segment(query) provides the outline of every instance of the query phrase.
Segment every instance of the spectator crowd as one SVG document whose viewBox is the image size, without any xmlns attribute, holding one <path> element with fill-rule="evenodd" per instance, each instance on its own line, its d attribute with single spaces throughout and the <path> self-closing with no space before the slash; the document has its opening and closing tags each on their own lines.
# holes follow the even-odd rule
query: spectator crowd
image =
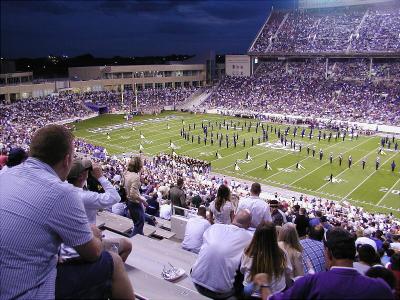
<svg viewBox="0 0 400 300">
<path fill-rule="evenodd" d="M 354 78 L 355 75 L 362 77 L 369 72 L 365 63 L 361 60 L 341 62 L 334 62 L 328 66 L 328 72 L 324 74 L 325 62 L 317 59 L 294 63 L 276 62 L 272 61 L 261 63 L 254 75 L 247 77 L 240 77 L 226 76 L 201 107 L 216 108 L 222 110 L 260 112 L 314 118 L 324 118 L 333 120 L 392 125 L 399 125 L 400 97 L 399 73 L 395 74 L 396 80 L 378 80 Z M 394 66 L 390 64 L 378 64 L 377 70 L 384 65 L 385 70 L 399 68 L 399 62 L 393 62 Z"/>
<path fill-rule="evenodd" d="M 332 8 L 309 10 L 296 10 L 288 12 L 273 11 L 249 50 L 250 53 L 356 53 L 387 52 L 398 52 L 400 48 L 400 6 L 388 7 L 381 5 L 381 7 Z"/>
</svg>

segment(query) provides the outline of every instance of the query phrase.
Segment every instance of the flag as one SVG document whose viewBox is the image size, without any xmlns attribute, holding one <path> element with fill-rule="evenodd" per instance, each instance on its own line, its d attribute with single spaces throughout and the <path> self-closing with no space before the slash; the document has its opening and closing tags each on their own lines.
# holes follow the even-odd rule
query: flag
<svg viewBox="0 0 400 300">
<path fill-rule="evenodd" d="M 144 146 L 143 148 L 142 144 L 140 144 L 139 149 L 140 150 L 144 150 Z"/>
<path fill-rule="evenodd" d="M 132 127 L 132 131 L 136 131 L 135 127 Z"/>
<path fill-rule="evenodd" d="M 142 133 L 140 136 L 141 139 L 145 139 L 144 135 Z"/>
</svg>

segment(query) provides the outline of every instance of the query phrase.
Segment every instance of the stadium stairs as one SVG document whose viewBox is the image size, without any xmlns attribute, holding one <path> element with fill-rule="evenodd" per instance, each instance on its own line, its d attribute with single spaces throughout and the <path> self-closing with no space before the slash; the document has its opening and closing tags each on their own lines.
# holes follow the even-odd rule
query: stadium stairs
<svg viewBox="0 0 400 300">
<path fill-rule="evenodd" d="M 99 212 L 97 218 L 97 225 L 101 228 L 105 229 L 103 232 L 105 238 L 115 238 L 124 236 L 130 240 L 132 244 L 132 251 L 125 263 L 126 270 L 138 299 L 149 299 L 153 300 L 162 299 L 208 299 L 198 293 L 189 276 L 191 268 L 197 258 L 197 254 L 183 250 L 180 246 L 180 243 L 174 240 L 174 233 L 168 230 L 171 226 L 170 222 L 162 219 L 157 219 L 158 225 L 164 228 L 145 225 L 145 235 L 136 235 L 133 237 L 127 237 L 127 228 L 131 229 L 133 224 L 130 219 L 107 212 Z M 162 278 L 161 273 L 164 267 L 169 268 L 171 264 L 175 267 L 184 269 L 186 273 L 183 277 L 173 282 L 166 281 Z"/>
<path fill-rule="evenodd" d="M 177 107 L 178 110 L 189 110 L 200 105 L 202 103 L 210 96 L 211 92 L 209 89 L 203 89 L 200 89 L 191 95 L 182 105 L 178 106 Z"/>
</svg>

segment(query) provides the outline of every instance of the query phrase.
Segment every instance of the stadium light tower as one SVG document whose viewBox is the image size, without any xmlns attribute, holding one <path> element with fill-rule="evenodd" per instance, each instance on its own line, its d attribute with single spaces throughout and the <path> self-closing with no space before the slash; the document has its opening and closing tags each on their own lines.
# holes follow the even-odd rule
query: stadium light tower
<svg viewBox="0 0 400 300">
<path fill-rule="evenodd" d="M 124 103 L 124 86 L 125 85 L 121 84 L 121 109 L 123 107 Z"/>
<path fill-rule="evenodd" d="M 137 113 L 138 111 L 138 105 L 137 92 L 136 85 L 135 88 L 135 109 Z"/>
</svg>

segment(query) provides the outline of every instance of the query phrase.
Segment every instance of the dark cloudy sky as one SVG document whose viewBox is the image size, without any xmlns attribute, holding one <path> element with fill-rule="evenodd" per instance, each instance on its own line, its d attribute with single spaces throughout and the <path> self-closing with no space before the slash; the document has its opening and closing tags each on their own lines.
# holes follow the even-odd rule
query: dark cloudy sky
<svg viewBox="0 0 400 300">
<path fill-rule="evenodd" d="M 118 55 L 127 56 L 166 55 L 174 53 L 203 54 L 213 50 L 218 53 L 244 53 L 247 49 L 269 13 L 271 5 L 284 7 L 293 4 L 293 0 L 164 0 L 143 0 L 121 1 L 116 0 L 94 1 L 49 1 L 15 1 L 1 0 L 1 56 L 8 58 L 45 56 L 49 54 L 74 56 L 85 53 L 107 57 Z"/>
</svg>

